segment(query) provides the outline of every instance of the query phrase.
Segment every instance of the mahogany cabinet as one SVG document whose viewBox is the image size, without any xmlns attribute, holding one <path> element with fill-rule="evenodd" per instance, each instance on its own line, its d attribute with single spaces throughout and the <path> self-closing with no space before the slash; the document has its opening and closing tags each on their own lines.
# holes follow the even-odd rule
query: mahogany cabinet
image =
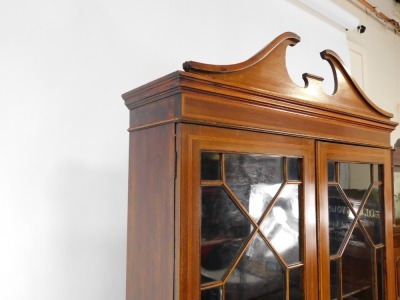
<svg viewBox="0 0 400 300">
<path fill-rule="evenodd" d="M 177 71 L 124 94 L 123 98 L 130 111 L 130 147 L 127 268 L 127 299 L 171 300 L 276 299 L 395 299 L 395 274 L 393 253 L 392 200 L 390 134 L 397 124 L 390 120 L 392 115 L 377 107 L 361 90 L 336 54 L 328 49 L 320 54 L 331 66 L 335 82 L 335 93 L 329 96 L 321 89 L 322 77 L 304 73 L 305 87 L 300 87 L 292 82 L 286 70 L 285 55 L 288 46 L 293 46 L 301 40 L 295 33 L 284 33 L 247 61 L 231 65 L 212 65 L 186 61 L 183 71 Z"/>
</svg>

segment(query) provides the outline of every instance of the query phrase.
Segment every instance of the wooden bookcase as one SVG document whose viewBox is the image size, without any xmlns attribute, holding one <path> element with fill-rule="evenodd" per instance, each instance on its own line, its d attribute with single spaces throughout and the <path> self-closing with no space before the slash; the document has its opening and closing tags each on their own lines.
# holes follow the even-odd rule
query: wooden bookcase
<svg viewBox="0 0 400 300">
<path fill-rule="evenodd" d="M 334 95 L 326 95 L 321 88 L 323 78 L 304 73 L 305 87 L 299 87 L 291 81 L 286 69 L 285 55 L 287 47 L 296 45 L 301 39 L 294 33 L 284 33 L 247 61 L 231 65 L 211 65 L 189 61 L 184 64 L 184 71 L 177 71 L 124 94 L 123 98 L 130 111 L 130 140 L 127 281 L 127 299 L 178 299 L 182 300 L 249 299 L 395 299 L 395 276 L 393 252 L 392 184 L 390 134 L 397 124 L 389 119 L 393 116 L 379 108 L 364 94 L 335 53 L 326 49 L 320 56 L 331 66 L 335 81 Z"/>
</svg>

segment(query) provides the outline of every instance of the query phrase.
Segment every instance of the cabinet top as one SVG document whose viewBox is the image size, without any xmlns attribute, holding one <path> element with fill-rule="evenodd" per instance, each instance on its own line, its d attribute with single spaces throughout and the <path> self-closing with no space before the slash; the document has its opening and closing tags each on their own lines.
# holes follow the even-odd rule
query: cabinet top
<svg viewBox="0 0 400 300">
<path fill-rule="evenodd" d="M 260 107 L 267 107 L 311 116 L 316 115 L 335 120 L 361 124 L 381 130 L 388 135 L 395 127 L 397 123 L 391 121 L 392 114 L 383 110 L 373 103 L 365 94 L 354 79 L 340 58 L 335 52 L 328 50 L 321 52 L 321 57 L 328 62 L 332 70 L 335 85 L 333 95 L 327 95 L 322 88 L 323 78 L 318 76 L 307 73 L 303 74 L 304 87 L 300 87 L 291 80 L 286 67 L 286 51 L 288 46 L 295 46 L 300 40 L 299 36 L 290 31 L 279 36 L 256 54 L 247 60 L 240 63 L 228 65 L 214 65 L 190 61 L 183 63 L 184 71 L 177 71 L 133 90 L 122 95 L 128 108 L 134 110 L 147 104 L 172 97 L 181 99 L 174 106 L 180 106 L 179 112 L 174 116 L 174 120 L 184 121 L 185 104 L 183 100 L 196 98 L 195 95 L 215 101 L 216 109 L 222 108 L 216 104 L 223 98 L 228 106 L 235 103 L 243 105 L 256 105 Z M 218 123 L 215 117 L 213 123 Z M 186 120 L 191 119 L 186 115 Z"/>
</svg>

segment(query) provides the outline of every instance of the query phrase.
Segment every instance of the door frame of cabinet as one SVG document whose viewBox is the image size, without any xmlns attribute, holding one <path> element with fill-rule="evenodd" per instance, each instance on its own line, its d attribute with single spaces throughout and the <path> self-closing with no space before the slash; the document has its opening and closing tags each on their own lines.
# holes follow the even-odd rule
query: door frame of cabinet
<svg viewBox="0 0 400 300">
<path fill-rule="evenodd" d="M 176 280 L 176 289 L 180 295 L 180 299 L 200 299 L 200 238 L 201 216 L 200 181 L 200 159 L 201 151 L 212 151 L 228 153 L 245 153 L 264 154 L 301 157 L 303 161 L 303 185 L 302 222 L 301 227 L 308 229 L 303 231 L 303 255 L 304 273 L 308 275 L 304 279 L 304 289 L 305 299 L 318 299 L 317 270 L 316 217 L 314 171 L 314 141 L 309 139 L 246 131 L 185 124 L 177 125 L 177 141 L 181 140 L 182 144 L 176 149 L 183 149 L 178 154 L 178 176 L 177 181 L 179 192 L 179 198 L 177 198 L 176 214 L 178 221 L 176 231 L 176 247 L 179 251 L 176 264 L 180 280 Z"/>
<path fill-rule="evenodd" d="M 201 151 L 205 151 L 267 154 L 303 157 L 304 168 L 303 173 L 304 179 L 303 228 L 308 228 L 304 233 L 303 250 L 305 271 L 304 291 L 305 299 L 322 299 L 330 294 L 329 277 L 329 223 L 327 197 L 327 171 L 326 164 L 328 160 L 375 163 L 384 165 L 384 181 L 391 181 L 390 156 L 390 149 L 385 149 L 323 142 L 310 139 L 232 129 L 218 128 L 206 126 L 186 124 L 177 124 L 177 149 L 181 149 L 177 154 L 177 186 L 175 214 L 176 219 L 175 238 L 176 257 L 175 266 L 179 280 L 175 280 L 176 299 L 188 298 L 193 299 L 200 299 L 200 232 L 201 224 L 200 171 Z M 394 270 L 387 262 L 393 261 L 393 243 L 391 239 L 392 233 L 391 201 L 386 200 L 384 206 L 385 222 L 386 288 L 387 299 L 394 299 L 390 293 L 394 288 Z M 391 184 L 384 183 L 384 199 L 391 195 Z M 317 248 L 317 239 L 320 244 Z"/>
<path fill-rule="evenodd" d="M 320 242 L 319 253 L 320 265 L 319 263 L 320 285 L 321 295 L 330 295 L 330 264 L 329 243 L 328 188 L 328 161 L 349 162 L 380 164 L 384 165 L 383 174 L 383 194 L 385 223 L 383 224 L 385 236 L 385 281 L 386 283 L 385 288 L 386 300 L 395 299 L 394 294 L 390 292 L 395 290 L 395 280 L 394 266 L 388 262 L 393 262 L 393 247 L 392 232 L 393 228 L 392 209 L 393 204 L 392 201 L 391 182 L 392 178 L 391 169 L 391 154 L 390 149 L 375 148 L 326 142 L 317 141 L 316 146 L 316 154 L 317 160 L 316 169 L 319 173 L 317 182 L 318 224 L 318 239 Z"/>
</svg>

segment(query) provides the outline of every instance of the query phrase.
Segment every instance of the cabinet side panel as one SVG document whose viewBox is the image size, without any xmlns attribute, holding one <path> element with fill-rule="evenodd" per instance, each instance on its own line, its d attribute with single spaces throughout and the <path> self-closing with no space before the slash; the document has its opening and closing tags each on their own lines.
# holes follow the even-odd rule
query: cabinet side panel
<svg viewBox="0 0 400 300">
<path fill-rule="evenodd" d="M 129 193 L 128 216 L 127 274 L 127 300 L 140 299 L 173 299 L 174 265 L 174 196 L 175 152 L 175 124 L 168 124 L 130 133 Z"/>
</svg>

